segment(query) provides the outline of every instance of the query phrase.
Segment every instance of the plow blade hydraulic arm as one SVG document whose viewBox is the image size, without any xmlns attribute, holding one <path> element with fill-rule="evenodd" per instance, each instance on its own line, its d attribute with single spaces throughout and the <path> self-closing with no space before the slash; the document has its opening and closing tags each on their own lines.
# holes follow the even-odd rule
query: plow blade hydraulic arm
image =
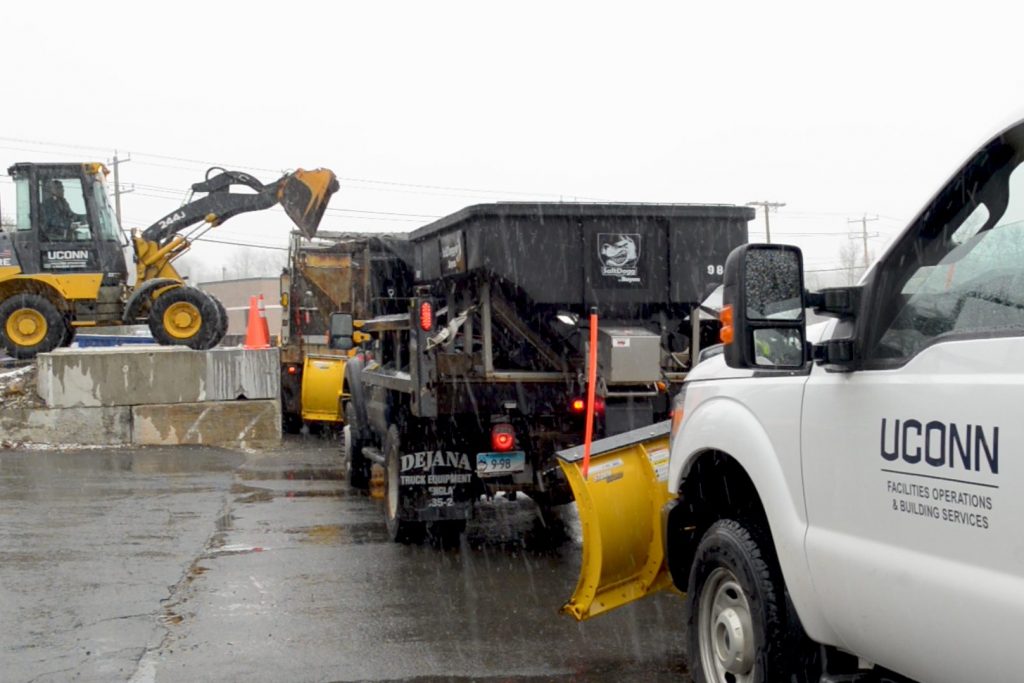
<svg viewBox="0 0 1024 683">
<path fill-rule="evenodd" d="M 580 622 L 672 586 L 664 553 L 662 509 L 671 498 L 667 489 L 670 423 L 668 421 L 593 442 L 588 476 L 585 480 L 582 473 L 583 446 L 558 452 L 559 462 L 572 487 L 582 527 L 583 541 L 581 572 L 575 592 L 561 610 Z"/>
</svg>

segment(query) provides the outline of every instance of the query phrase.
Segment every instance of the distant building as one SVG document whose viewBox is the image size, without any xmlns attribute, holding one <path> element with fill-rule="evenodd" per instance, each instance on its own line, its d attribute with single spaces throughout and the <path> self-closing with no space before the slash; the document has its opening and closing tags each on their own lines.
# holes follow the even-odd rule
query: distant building
<svg viewBox="0 0 1024 683">
<path fill-rule="evenodd" d="M 198 288 L 218 298 L 228 311 L 229 323 L 227 334 L 221 345 L 231 345 L 241 343 L 245 338 L 248 322 L 249 302 L 251 296 L 263 294 L 266 314 L 272 344 L 276 344 L 280 334 L 282 311 L 280 300 L 280 279 L 276 277 L 258 277 L 197 283 Z"/>
</svg>

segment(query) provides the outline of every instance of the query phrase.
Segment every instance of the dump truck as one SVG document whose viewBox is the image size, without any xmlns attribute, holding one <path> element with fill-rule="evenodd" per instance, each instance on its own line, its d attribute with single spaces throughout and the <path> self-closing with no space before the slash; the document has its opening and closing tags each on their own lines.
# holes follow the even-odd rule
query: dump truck
<svg viewBox="0 0 1024 683">
<path fill-rule="evenodd" d="M 563 609 L 577 619 L 590 618 L 667 587 L 685 593 L 689 670 L 697 683 L 914 680 L 941 683 L 1020 680 L 1019 626 L 1024 623 L 1024 574 L 1019 523 L 1024 514 L 1024 478 L 1014 455 L 1024 442 L 1019 412 L 1024 380 L 1018 370 L 1024 349 L 1024 119 L 1004 129 L 973 152 L 854 286 L 807 292 L 800 249 L 779 244 L 739 246 L 725 261 L 720 353 L 693 368 L 675 399 L 671 423 L 592 443 L 589 461 L 581 447 L 564 450 L 559 457 L 575 493 L 584 532 L 583 567 L 577 589 Z M 832 319 L 808 327 L 807 308 Z"/>
<path fill-rule="evenodd" d="M 216 168 L 209 169 L 204 180 L 193 184 L 187 201 L 145 229 L 130 233 L 136 269 L 134 284 L 130 285 L 121 228 L 109 202 L 105 181 L 108 171 L 102 163 L 17 163 L 8 169 L 16 190 L 16 221 L 11 231 L 0 231 L 0 343 L 9 355 L 23 360 L 71 343 L 78 329 L 97 326 L 147 324 L 158 343 L 204 349 L 217 345 L 227 330 L 227 314 L 219 300 L 185 283 L 172 264 L 204 233 L 236 215 L 280 205 L 299 229 L 310 238 L 315 235 L 330 197 L 339 187 L 335 174 L 327 169 L 296 170 L 267 185 L 246 173 Z"/>
<path fill-rule="evenodd" d="M 352 485 L 368 486 L 375 465 L 383 469 L 386 525 L 393 541 L 418 542 L 429 536 L 448 541 L 460 534 L 481 496 L 524 493 L 540 505 L 543 515 L 572 498 L 554 457 L 557 450 L 581 441 L 588 407 L 598 412 L 597 434 L 611 435 L 663 420 L 699 346 L 715 338 L 717 323 L 696 315 L 699 302 L 721 282 L 726 254 L 747 240 L 747 224 L 754 214 L 748 207 L 658 204 L 497 203 L 471 206 L 412 232 L 413 276 L 403 312 L 357 321 L 345 313 L 332 317 L 331 345 L 350 349 L 354 332 L 371 338 L 345 367 L 345 447 Z M 595 354 L 601 379 L 590 402 L 586 377 L 592 310 L 599 319 Z"/>
<path fill-rule="evenodd" d="M 286 430 L 295 432 L 305 423 L 339 425 L 343 423 L 344 373 L 345 360 L 352 351 L 340 351 L 328 347 L 328 331 L 331 313 L 348 313 L 359 319 L 397 312 L 394 303 L 399 292 L 408 292 L 412 281 L 411 251 L 406 235 L 400 233 L 318 232 L 313 240 L 299 231 L 291 231 L 289 242 L 288 264 L 281 276 L 282 327 L 281 332 L 281 382 L 283 423 Z"/>
</svg>

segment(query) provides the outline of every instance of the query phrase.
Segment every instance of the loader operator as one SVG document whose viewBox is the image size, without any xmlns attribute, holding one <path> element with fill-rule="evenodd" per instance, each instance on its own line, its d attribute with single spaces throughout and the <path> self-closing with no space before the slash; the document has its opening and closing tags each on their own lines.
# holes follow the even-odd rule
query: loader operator
<svg viewBox="0 0 1024 683">
<path fill-rule="evenodd" d="M 46 182 L 46 189 L 49 195 L 40 205 L 42 219 L 41 224 L 41 231 L 44 239 L 50 241 L 68 241 L 73 239 L 72 228 L 72 222 L 86 222 L 86 215 L 74 213 L 64 196 L 63 182 L 55 179 Z"/>
</svg>

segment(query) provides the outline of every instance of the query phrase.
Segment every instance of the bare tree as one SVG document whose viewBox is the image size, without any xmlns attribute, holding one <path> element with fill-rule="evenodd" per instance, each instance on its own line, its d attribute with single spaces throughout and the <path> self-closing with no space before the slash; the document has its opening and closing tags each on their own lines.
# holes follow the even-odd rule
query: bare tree
<svg viewBox="0 0 1024 683">
<path fill-rule="evenodd" d="M 226 272 L 229 277 L 235 279 L 259 277 L 274 277 L 279 275 L 287 259 L 286 252 L 282 251 L 253 248 L 239 247 L 233 250 L 226 266 Z"/>
<path fill-rule="evenodd" d="M 838 257 L 841 277 L 843 282 L 847 285 L 852 285 L 858 280 L 863 271 L 863 266 L 860 255 L 856 246 L 852 240 L 846 240 L 840 245 Z"/>
</svg>

